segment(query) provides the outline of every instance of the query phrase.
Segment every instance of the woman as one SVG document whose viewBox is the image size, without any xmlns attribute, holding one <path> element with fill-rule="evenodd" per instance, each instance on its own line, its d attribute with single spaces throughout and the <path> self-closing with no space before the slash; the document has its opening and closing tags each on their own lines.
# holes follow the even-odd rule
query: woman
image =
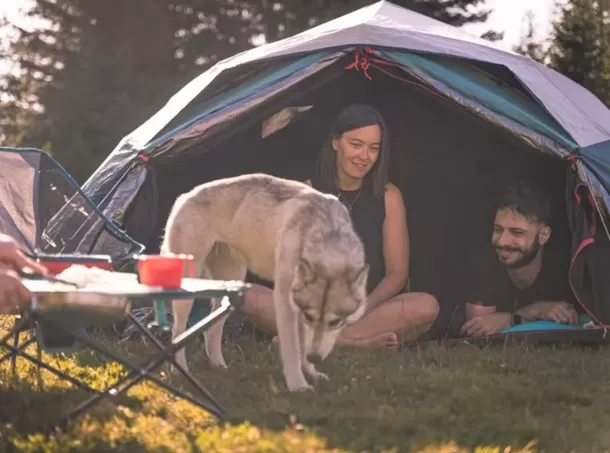
<svg viewBox="0 0 610 453">
<path fill-rule="evenodd" d="M 364 243 L 366 258 L 370 267 L 367 285 L 368 297 L 368 311 L 361 320 L 343 330 L 338 343 L 378 347 L 395 347 L 401 342 L 413 340 L 429 329 L 438 314 L 438 303 L 433 296 L 423 293 L 402 293 L 409 276 L 409 240 L 405 206 L 400 190 L 388 181 L 389 149 L 388 131 L 382 116 L 378 111 L 367 105 L 354 104 L 347 107 L 338 115 L 331 129 L 330 135 L 318 157 L 316 176 L 306 183 L 323 192 L 335 194 L 348 207 L 356 231 Z M 244 311 L 249 320 L 259 328 L 276 333 L 275 316 L 271 289 L 254 284 L 244 297 Z"/>
</svg>

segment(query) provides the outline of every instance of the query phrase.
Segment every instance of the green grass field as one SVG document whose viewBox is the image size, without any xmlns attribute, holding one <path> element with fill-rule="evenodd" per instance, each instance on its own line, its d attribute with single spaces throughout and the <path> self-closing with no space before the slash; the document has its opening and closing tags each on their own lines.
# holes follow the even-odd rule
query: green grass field
<svg viewBox="0 0 610 453">
<path fill-rule="evenodd" d="M 11 379 L 8 361 L 0 366 L 0 452 L 8 452 L 10 444 L 25 452 L 227 452 L 452 452 L 470 451 L 499 453 L 509 451 L 595 452 L 610 451 L 610 363 L 608 350 L 558 347 L 509 346 L 429 345 L 399 353 L 337 349 L 320 369 L 328 373 L 331 381 L 319 383 L 315 392 L 291 394 L 285 390 L 276 347 L 244 339 L 224 346 L 229 370 L 210 369 L 200 343 L 189 349 L 192 369 L 225 405 L 232 419 L 225 426 L 192 405 L 176 399 L 149 383 L 135 386 L 117 406 L 107 402 L 73 424 L 54 440 L 47 440 L 36 432 L 41 425 L 58 419 L 59 415 L 87 395 L 43 371 L 43 387 L 38 386 L 36 370 L 23 359 L 18 360 L 19 379 Z M 86 351 L 68 357 L 45 355 L 47 361 L 79 376 L 98 389 L 125 373 L 121 366 L 100 362 Z M 124 354 L 142 360 L 149 349 L 142 341 L 120 346 Z"/>
</svg>

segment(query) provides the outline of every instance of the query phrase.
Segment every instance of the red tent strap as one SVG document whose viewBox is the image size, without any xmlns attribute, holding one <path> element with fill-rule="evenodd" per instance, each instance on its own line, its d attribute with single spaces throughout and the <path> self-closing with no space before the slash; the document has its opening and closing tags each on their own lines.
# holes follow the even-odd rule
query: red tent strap
<svg viewBox="0 0 610 453">
<path fill-rule="evenodd" d="M 389 77 L 410 85 L 416 86 L 434 96 L 443 99 L 443 95 L 436 91 L 431 89 L 427 86 L 399 76 L 383 68 L 382 66 L 401 67 L 397 64 L 392 62 L 378 57 L 370 57 L 376 55 L 376 53 L 372 48 L 365 48 L 363 49 L 356 49 L 354 52 L 354 61 L 345 67 L 346 70 L 362 70 L 363 74 L 369 80 L 373 80 L 368 71 L 371 67 L 375 68 Z"/>
<path fill-rule="evenodd" d="M 372 77 L 369 75 L 368 70 L 371 66 L 377 67 L 376 65 L 392 66 L 396 66 L 396 64 L 381 58 L 374 57 L 376 54 L 374 50 L 370 48 L 366 48 L 362 49 L 356 49 L 354 52 L 354 60 L 352 63 L 345 67 L 345 69 L 349 69 L 362 70 L 364 75 L 368 80 L 372 80 Z"/>
</svg>

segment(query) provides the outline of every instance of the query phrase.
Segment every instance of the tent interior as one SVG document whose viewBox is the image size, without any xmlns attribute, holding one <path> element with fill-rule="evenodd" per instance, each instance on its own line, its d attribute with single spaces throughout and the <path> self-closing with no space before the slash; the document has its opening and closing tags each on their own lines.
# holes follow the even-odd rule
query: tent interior
<svg viewBox="0 0 610 453">
<path fill-rule="evenodd" d="M 566 161 L 557 156 L 542 152 L 503 127 L 486 120 L 398 68 L 384 68 L 385 72 L 369 70 L 371 81 L 360 71 L 344 69 L 354 58 L 347 55 L 342 59 L 223 125 L 224 131 L 191 146 L 186 150 L 172 155 L 171 151 L 149 160 L 150 175 L 125 216 L 125 228 L 132 237 L 146 245 L 148 253 L 156 253 L 170 208 L 178 195 L 210 180 L 254 172 L 260 172 L 305 181 L 313 171 L 317 153 L 327 136 L 329 126 L 337 112 L 350 103 L 367 103 L 379 109 L 386 119 L 391 137 L 391 181 L 401 189 L 406 204 L 410 242 L 410 290 L 428 292 L 436 295 L 442 310 L 434 330 L 441 335 L 461 300 L 468 264 L 475 253 L 489 244 L 496 201 L 508 185 L 522 179 L 532 181 L 542 187 L 550 198 L 554 214 L 553 235 L 548 247 L 557 247 L 569 254 L 570 237 L 565 204 L 566 171 L 570 171 Z M 311 106 L 311 110 L 299 114 L 285 127 L 265 138 L 261 139 L 261 122 L 286 106 Z M 479 66 L 505 85 L 528 96 L 527 91 L 506 67 Z M 155 222 L 150 221 L 151 212 L 156 212 Z"/>
</svg>

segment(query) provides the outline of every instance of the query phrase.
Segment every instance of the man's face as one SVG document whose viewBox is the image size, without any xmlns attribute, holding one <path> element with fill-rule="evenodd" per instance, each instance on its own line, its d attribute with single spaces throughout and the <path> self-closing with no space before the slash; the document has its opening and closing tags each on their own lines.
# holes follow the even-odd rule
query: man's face
<svg viewBox="0 0 610 453">
<path fill-rule="evenodd" d="M 508 268 L 520 268 L 530 263 L 537 255 L 542 245 L 545 244 L 550 236 L 550 228 L 542 223 L 527 218 L 509 208 L 497 210 L 497 212 L 494 223 L 492 237 L 492 244 L 496 251 L 499 261 Z"/>
</svg>

